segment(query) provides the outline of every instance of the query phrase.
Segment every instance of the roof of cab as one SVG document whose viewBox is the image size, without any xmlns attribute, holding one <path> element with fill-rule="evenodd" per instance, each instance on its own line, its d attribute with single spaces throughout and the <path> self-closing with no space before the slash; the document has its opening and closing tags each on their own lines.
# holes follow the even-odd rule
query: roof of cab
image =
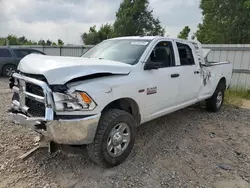
<svg viewBox="0 0 250 188">
<path fill-rule="evenodd" d="M 111 40 L 115 40 L 124 39 L 128 39 L 143 40 L 152 40 L 158 38 L 163 38 L 159 36 L 126 36 L 124 37 L 119 37 L 108 39 Z"/>
<path fill-rule="evenodd" d="M 193 42 L 197 43 L 199 41 L 193 40 L 187 40 L 174 37 L 170 37 L 156 36 L 128 36 L 124 37 L 119 37 L 108 39 L 109 40 L 117 40 L 126 39 L 130 40 L 128 39 L 141 40 L 147 40 L 162 39 L 167 39 L 181 41 L 189 42 Z"/>
</svg>

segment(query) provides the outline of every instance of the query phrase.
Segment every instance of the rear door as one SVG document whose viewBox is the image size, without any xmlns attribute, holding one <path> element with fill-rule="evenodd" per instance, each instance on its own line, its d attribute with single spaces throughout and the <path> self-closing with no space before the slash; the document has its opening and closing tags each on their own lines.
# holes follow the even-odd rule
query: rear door
<svg viewBox="0 0 250 188">
<path fill-rule="evenodd" d="M 189 43 L 181 42 L 176 42 L 177 50 L 178 48 L 179 60 L 181 69 L 181 73 L 180 78 L 181 76 L 180 92 L 180 96 L 179 100 L 180 104 L 191 103 L 197 100 L 198 100 L 199 93 L 202 83 L 202 78 L 201 69 L 198 61 L 196 56 L 195 55 L 195 49 L 193 45 Z"/>
</svg>

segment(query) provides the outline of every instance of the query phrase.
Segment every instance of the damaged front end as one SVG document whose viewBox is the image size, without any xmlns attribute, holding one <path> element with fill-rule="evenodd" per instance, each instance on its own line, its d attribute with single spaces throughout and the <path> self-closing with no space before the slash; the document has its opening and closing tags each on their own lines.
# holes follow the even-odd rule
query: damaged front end
<svg viewBox="0 0 250 188">
<path fill-rule="evenodd" d="M 101 115 L 100 113 L 91 115 L 83 115 L 85 111 L 94 109 L 97 105 L 87 93 L 79 91 L 72 91 L 61 88 L 57 85 L 57 89 L 49 86 L 45 79 L 36 78 L 19 73 L 14 73 L 10 79 L 10 87 L 13 91 L 13 96 L 10 110 L 9 111 L 9 118 L 11 122 L 27 126 L 42 135 L 46 141 L 53 142 L 58 144 L 77 145 L 89 144 L 93 142 L 98 124 Z"/>
</svg>

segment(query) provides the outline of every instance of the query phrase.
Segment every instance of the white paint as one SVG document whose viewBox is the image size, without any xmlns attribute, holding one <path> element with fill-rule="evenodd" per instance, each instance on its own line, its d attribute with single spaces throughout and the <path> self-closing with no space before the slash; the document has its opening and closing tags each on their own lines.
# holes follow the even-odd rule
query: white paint
<svg viewBox="0 0 250 188">
<path fill-rule="evenodd" d="M 179 39 L 156 37 L 144 37 L 152 40 L 144 52 L 137 64 L 132 66 L 122 63 L 105 60 L 95 59 L 86 59 L 74 57 L 59 57 L 32 55 L 25 57 L 20 64 L 19 69 L 27 73 L 40 74 L 44 74 L 50 84 L 61 84 L 66 82 L 71 79 L 86 75 L 101 72 L 108 72 L 116 74 L 125 74 L 80 81 L 69 84 L 70 90 L 77 90 L 86 92 L 96 102 L 97 106 L 93 111 L 76 112 L 83 115 L 100 113 L 109 103 L 118 99 L 125 98 L 129 98 L 135 101 L 139 108 L 141 116 L 141 124 L 161 116 L 189 106 L 212 96 L 222 76 L 226 78 L 226 85 L 229 86 L 232 74 L 232 64 L 225 62 L 217 63 L 213 66 L 204 66 L 200 67 L 200 63 L 205 65 L 203 52 L 200 42 L 195 42 L 199 49 L 195 49 L 192 42 Z M 173 67 L 169 67 L 152 70 L 144 70 L 144 66 L 152 50 L 160 41 L 171 41 L 174 49 L 175 60 L 177 66 Z M 187 44 L 191 47 L 195 61 L 195 65 L 187 66 L 180 66 L 179 54 L 176 45 L 176 41 Z M 147 95 L 147 89 L 156 87 L 157 93 L 151 95 Z M 176 78 L 171 78 L 172 73 L 181 75 Z M 133 38 L 137 41 L 143 37 L 128 37 L 129 39 Z M 194 71 L 200 71 L 200 74 L 194 74 Z M 143 90 L 143 92 L 138 91 Z"/>
<path fill-rule="evenodd" d="M 46 78 L 49 84 L 53 85 L 54 84 L 63 84 L 68 81 L 75 78 L 89 75 L 99 73 L 125 74 L 127 74 L 131 71 L 132 67 L 131 65 L 113 61 L 96 59 L 90 58 L 74 57 L 52 56 L 32 54 L 24 57 L 20 62 L 18 69 L 24 73 L 37 74 L 44 75 Z"/>
</svg>

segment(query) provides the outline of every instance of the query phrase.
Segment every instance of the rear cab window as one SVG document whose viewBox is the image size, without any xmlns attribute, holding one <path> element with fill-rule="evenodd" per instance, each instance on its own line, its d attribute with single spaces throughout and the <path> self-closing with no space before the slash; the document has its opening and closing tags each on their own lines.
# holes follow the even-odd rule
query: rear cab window
<svg viewBox="0 0 250 188">
<path fill-rule="evenodd" d="M 12 57 L 11 52 L 7 49 L 0 49 L 0 58 L 8 58 Z"/>
<path fill-rule="evenodd" d="M 178 53 L 179 51 L 180 65 L 182 66 L 186 66 L 195 65 L 195 62 L 193 52 L 189 45 L 183 43 L 177 42 L 176 45 L 177 43 Z"/>
</svg>

